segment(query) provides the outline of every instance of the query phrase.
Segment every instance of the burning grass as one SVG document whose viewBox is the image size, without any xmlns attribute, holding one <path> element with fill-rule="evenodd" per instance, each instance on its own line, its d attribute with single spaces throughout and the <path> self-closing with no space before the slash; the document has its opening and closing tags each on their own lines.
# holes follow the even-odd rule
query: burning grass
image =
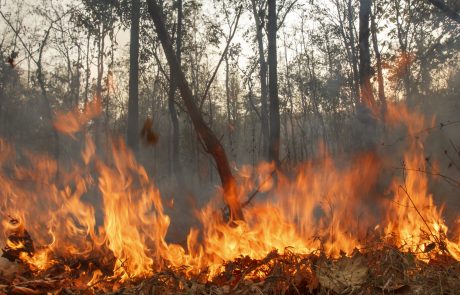
<svg viewBox="0 0 460 295">
<path fill-rule="evenodd" d="M 262 259 L 252 259 L 246 256 L 224 263 L 222 272 L 210 281 L 206 272 L 189 277 L 185 268 L 166 268 L 144 279 L 133 279 L 122 284 L 116 278 L 103 275 L 101 271 L 96 271 L 90 276 L 91 262 L 79 262 L 78 266 L 70 267 L 54 266 L 46 271 L 34 275 L 25 268 L 15 274 L 14 279 L 0 276 L 0 294 L 49 294 L 455 294 L 460 288 L 460 263 L 447 254 L 437 254 L 427 261 L 418 260 L 416 253 L 406 252 L 384 242 L 380 242 L 365 250 L 355 250 L 351 256 L 344 256 L 334 259 L 328 258 L 319 252 L 315 254 L 297 254 L 291 249 L 285 249 L 283 254 L 273 251 Z"/>
<path fill-rule="evenodd" d="M 114 292 L 118 294 L 353 294 L 397 293 L 420 294 L 453 294 L 460 289 L 460 236 L 453 235 L 442 216 L 443 208 L 436 205 L 428 186 L 428 168 L 424 156 L 423 135 L 418 133 L 427 126 L 425 119 L 401 106 L 389 105 L 385 119 L 389 126 L 402 125 L 407 129 L 408 137 L 402 175 L 393 177 L 383 197 L 375 194 L 386 159 L 372 152 L 358 155 L 346 165 L 339 165 L 325 153 L 321 163 L 304 163 L 288 175 L 274 169 L 273 165 L 264 163 L 256 167 L 242 167 L 239 171 L 238 199 L 245 204 L 244 219 L 228 223 L 217 198 L 195 213 L 202 227 L 190 229 L 186 245 L 171 244 L 165 239 L 171 219 L 164 211 L 160 192 L 145 170 L 121 141 L 114 141 L 108 157 L 98 157 L 91 137 L 87 135 L 80 159 L 67 170 L 60 170 L 58 179 L 56 160 L 27 153 L 28 163 L 20 165 L 14 161 L 15 149 L 4 141 L 0 141 L 0 207 L 3 256 L 0 274 L 0 292 L 7 294 L 93 294 Z M 60 116 L 60 130 L 76 139 L 74 134 L 94 116 L 97 109 L 88 107 L 81 115 L 79 110 Z M 254 190 L 267 193 L 267 199 L 245 202 L 244 196 L 253 196 Z M 96 220 L 97 211 L 102 216 L 101 221 Z"/>
</svg>

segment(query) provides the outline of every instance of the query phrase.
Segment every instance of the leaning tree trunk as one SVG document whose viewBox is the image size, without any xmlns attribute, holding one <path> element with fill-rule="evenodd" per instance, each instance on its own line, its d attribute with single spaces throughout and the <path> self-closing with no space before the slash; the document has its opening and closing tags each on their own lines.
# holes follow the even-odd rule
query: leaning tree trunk
<svg viewBox="0 0 460 295">
<path fill-rule="evenodd" d="M 158 37 L 161 43 L 170 67 L 172 67 L 177 74 L 176 79 L 177 85 L 186 109 L 191 119 L 195 129 L 207 152 L 213 157 L 216 164 L 223 188 L 224 199 L 230 210 L 230 219 L 235 220 L 242 219 L 243 215 L 237 193 L 236 182 L 231 170 L 226 153 L 219 140 L 210 128 L 206 124 L 195 102 L 195 99 L 190 88 L 172 47 L 171 39 L 166 30 L 164 19 L 159 6 L 155 0 L 147 0 L 148 8 L 149 13 L 154 23 Z"/>
<path fill-rule="evenodd" d="M 129 85 L 128 117 L 127 140 L 128 145 L 132 150 L 137 151 L 139 147 L 139 138 L 138 134 L 139 130 L 139 102 L 138 98 L 139 90 L 138 92 L 139 76 L 139 34 L 140 12 L 140 0 L 133 0 L 131 10 L 131 29 L 130 52 L 130 62 Z"/>
<path fill-rule="evenodd" d="M 371 82 L 372 72 L 370 61 L 369 36 L 370 35 L 369 22 L 371 7 L 371 0 L 360 0 L 359 19 L 359 51 L 360 69 L 359 73 L 361 94 L 361 102 L 369 106 L 374 104 L 374 98 L 372 90 Z"/>
<path fill-rule="evenodd" d="M 277 23 L 276 0 L 268 0 L 268 55 L 269 77 L 269 96 L 270 106 L 269 110 L 270 116 L 270 137 L 269 154 L 270 160 L 274 161 L 278 167 L 280 163 L 280 123 L 279 100 L 278 94 L 277 55 Z"/>
</svg>

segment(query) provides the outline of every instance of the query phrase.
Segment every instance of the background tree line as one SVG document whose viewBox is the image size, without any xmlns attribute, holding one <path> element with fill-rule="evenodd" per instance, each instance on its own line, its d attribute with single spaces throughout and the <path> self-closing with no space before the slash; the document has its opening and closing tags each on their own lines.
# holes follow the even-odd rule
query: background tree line
<svg viewBox="0 0 460 295">
<path fill-rule="evenodd" d="M 149 9 L 153 2 L 164 17 L 166 31 L 200 116 L 225 149 L 231 169 L 235 171 L 240 164 L 272 160 L 286 166 L 293 166 L 302 161 L 314 159 L 320 154 L 319 143 L 332 154 L 353 153 L 372 144 L 379 130 L 365 106 L 370 103 L 384 106 L 387 102 L 405 100 L 410 106 L 428 109 L 435 104 L 458 101 L 460 78 L 460 26 L 456 19 L 460 7 L 457 1 L 369 0 L 341 0 L 307 1 L 290 0 L 168 1 L 115 0 L 29 1 L 3 1 L 1 5 L 0 76 L 0 135 L 19 146 L 35 152 L 46 152 L 58 158 L 62 166 L 68 164 L 70 156 L 79 151 L 80 144 L 58 134 L 51 126 L 55 110 L 71 110 L 97 98 L 102 102 L 103 116 L 89 123 L 86 130 L 94 135 L 99 153 L 103 157 L 112 136 L 123 136 L 142 162 L 160 183 L 196 185 L 219 183 L 218 169 L 203 147 L 205 143 L 196 135 L 189 109 L 182 99 L 177 70 L 170 66 Z M 153 146 L 141 144 L 140 130 L 149 117 L 160 140 Z"/>
</svg>

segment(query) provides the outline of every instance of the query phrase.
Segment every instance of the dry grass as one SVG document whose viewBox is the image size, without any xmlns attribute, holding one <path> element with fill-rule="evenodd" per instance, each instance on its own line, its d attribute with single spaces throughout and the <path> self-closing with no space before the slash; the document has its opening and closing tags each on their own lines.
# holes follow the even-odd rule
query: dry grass
<svg viewBox="0 0 460 295">
<path fill-rule="evenodd" d="M 205 272 L 192 278 L 186 278 L 186 268 L 174 269 L 165 269 L 151 277 L 122 284 L 110 279 L 102 279 L 88 287 L 82 277 L 76 277 L 83 269 L 69 273 L 55 269 L 39 274 L 33 274 L 23 266 L 18 266 L 16 273 L 5 278 L 0 271 L 0 294 L 182 294 L 201 294 L 205 295 L 242 294 L 460 294 L 460 263 L 447 254 L 430 254 L 430 259 L 420 260 L 412 253 L 404 253 L 389 244 L 379 243 L 365 250 L 357 251 L 350 257 L 344 256 L 338 259 L 330 259 L 320 254 L 303 255 L 297 254 L 291 249 L 286 249 L 282 255 L 275 251 L 268 254 L 264 259 L 258 260 L 243 257 L 224 264 L 224 272 L 207 282 Z"/>
</svg>

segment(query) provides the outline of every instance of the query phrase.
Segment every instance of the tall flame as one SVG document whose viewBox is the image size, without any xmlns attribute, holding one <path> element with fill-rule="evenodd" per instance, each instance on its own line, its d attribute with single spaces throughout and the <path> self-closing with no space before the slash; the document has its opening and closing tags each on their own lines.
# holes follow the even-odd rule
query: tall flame
<svg viewBox="0 0 460 295">
<path fill-rule="evenodd" d="M 165 239 L 171 219 L 165 214 L 160 192 L 148 174 L 121 140 L 114 140 L 105 161 L 98 158 L 91 136 L 87 135 L 80 159 L 66 170 L 60 169 L 57 180 L 57 161 L 46 156 L 27 154 L 27 164 L 16 163 L 14 148 L 5 141 L 0 139 L 0 208 L 2 241 L 10 249 L 21 252 L 18 257 L 36 271 L 43 271 L 59 261 L 97 257 L 104 263 L 113 263 L 113 276 L 123 281 L 133 278 L 147 276 L 166 267 L 186 267 L 186 272 L 191 275 L 206 271 L 209 279 L 220 273 L 224 262 L 242 256 L 260 259 L 273 250 L 283 251 L 288 247 L 299 253 L 321 252 L 334 257 L 345 254 L 362 247 L 382 229 L 388 240 L 406 251 L 416 252 L 422 260 L 434 254 L 450 253 L 455 259 L 460 260 L 460 242 L 447 239 L 448 228 L 442 217 L 442 208 L 436 206 L 428 189 L 428 176 L 420 171 L 427 169 L 423 153 L 423 138 L 417 133 L 428 124 L 423 117 L 399 105 L 388 105 L 386 121 L 394 125 L 405 125 L 408 130 L 408 146 L 404 158 L 404 178 L 394 177 L 389 187 L 390 196 L 373 199 L 383 166 L 381 157 L 372 152 L 361 154 L 344 164 L 334 162 L 331 156 L 324 152 L 321 162 L 305 162 L 287 175 L 275 170 L 273 164 L 263 163 L 256 167 L 244 166 L 238 170 L 238 195 L 240 200 L 255 190 L 266 194 L 262 200 L 254 200 L 244 208 L 244 220 L 228 224 L 217 198 L 196 213 L 202 227 L 190 229 L 186 247 L 169 243 Z M 58 114 L 55 124 L 57 129 L 75 139 L 75 134 L 101 111 L 97 100 L 82 111 L 77 109 L 66 114 Z M 26 230 L 30 235 L 37 249 L 26 249 Z M 96 270 L 90 283 L 104 274 Z"/>
</svg>

